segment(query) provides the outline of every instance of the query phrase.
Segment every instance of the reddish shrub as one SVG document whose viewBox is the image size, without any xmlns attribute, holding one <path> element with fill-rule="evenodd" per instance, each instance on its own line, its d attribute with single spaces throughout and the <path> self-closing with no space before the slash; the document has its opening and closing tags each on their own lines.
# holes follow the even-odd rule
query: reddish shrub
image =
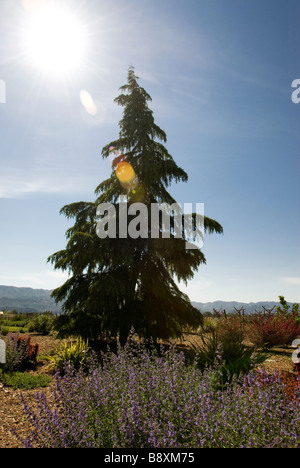
<svg viewBox="0 0 300 468">
<path fill-rule="evenodd" d="M 23 336 L 18 335 L 20 334 L 9 334 L 7 342 L 6 353 L 6 360 L 5 369 L 9 371 L 22 370 L 26 369 L 31 363 L 36 364 L 39 345 L 37 344 L 35 345 L 31 344 L 31 337 Z"/>
<path fill-rule="evenodd" d="M 25 347 L 27 354 L 27 360 L 36 363 L 37 359 L 38 349 L 39 351 L 39 345 L 37 344 L 33 345 L 32 343 L 31 345 L 31 337 L 23 337 L 19 336 L 17 342 L 19 346 L 22 342 L 25 346 Z"/>
<path fill-rule="evenodd" d="M 287 373 L 283 375 L 284 393 L 288 399 L 292 401 L 293 400 L 299 401 L 300 397 L 300 377 L 299 373 Z"/>
<path fill-rule="evenodd" d="M 290 401 L 300 402 L 300 374 L 296 372 L 297 373 L 287 372 L 282 372 L 276 371 L 273 375 L 268 373 L 264 370 L 259 370 L 257 374 L 257 378 L 256 385 L 259 384 L 259 386 L 267 391 L 269 388 L 273 387 L 280 382 L 282 394 L 282 396 L 286 398 Z M 249 387 L 249 392 L 250 396 L 253 396 L 255 386 L 251 385 Z"/>
<path fill-rule="evenodd" d="M 248 328 L 248 334 L 249 338 L 255 345 L 265 347 L 272 347 L 278 345 L 290 345 L 300 334 L 300 324 L 297 312 L 286 314 L 283 310 L 279 310 L 276 314 L 271 314 L 267 316 L 260 313 L 253 317 Z"/>
</svg>

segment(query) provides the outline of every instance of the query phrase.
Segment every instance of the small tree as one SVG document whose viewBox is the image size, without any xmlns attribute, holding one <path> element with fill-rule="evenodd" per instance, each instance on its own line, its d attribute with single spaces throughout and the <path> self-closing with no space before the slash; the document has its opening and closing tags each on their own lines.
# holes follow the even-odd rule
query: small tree
<svg viewBox="0 0 300 468">
<path fill-rule="evenodd" d="M 299 305 L 298 303 L 294 303 L 292 307 L 292 309 L 290 312 L 290 307 L 284 297 L 285 296 L 279 296 L 279 300 L 280 304 L 276 309 L 279 314 L 282 313 L 291 314 L 295 313 L 297 316 L 299 313 Z"/>
<path fill-rule="evenodd" d="M 138 334 L 145 337 L 160 338 L 180 337 L 184 326 L 198 328 L 202 321 L 201 313 L 193 307 L 188 297 L 179 290 L 174 278 L 185 281 L 191 279 L 201 263 L 207 262 L 201 249 L 186 249 L 185 233 L 179 238 L 175 236 L 177 218 L 171 213 L 170 237 L 164 238 L 162 220 L 155 228 L 159 234 L 155 239 L 151 234 L 154 228 L 149 216 L 145 230 L 136 238 L 121 235 L 118 221 L 116 225 L 116 238 L 107 237 L 100 240 L 95 230 L 101 218 L 97 213 L 97 206 L 110 202 L 116 210 L 116 220 L 120 221 L 121 204 L 120 199 L 122 195 L 127 197 L 129 207 L 136 203 L 142 203 L 150 214 L 152 204 L 173 204 L 176 200 L 166 191 L 171 182 L 188 181 L 187 173 L 177 165 L 162 143 L 166 143 L 166 133 L 155 124 L 152 112 L 147 104 L 151 97 L 139 84 L 134 69 L 130 67 L 128 73 L 128 83 L 120 88 L 121 93 L 114 101 L 124 107 L 123 117 L 119 124 L 120 128 L 119 138 L 106 145 L 102 151 L 103 158 L 113 157 L 111 176 L 97 187 L 95 192 L 98 197 L 94 203 L 80 202 L 63 207 L 61 213 L 75 220 L 74 226 L 68 230 L 66 236 L 68 241 L 66 249 L 52 255 L 48 260 L 58 269 L 69 271 L 72 276 L 60 287 L 53 291 L 52 296 L 58 301 L 64 301 L 65 314 L 58 319 L 58 326 L 61 332 L 81 335 L 87 338 L 97 337 L 102 333 L 118 336 L 124 344 L 132 326 Z M 222 233 L 222 225 L 205 216 L 204 223 L 205 231 Z M 133 218 L 128 215 L 127 228 Z"/>
</svg>

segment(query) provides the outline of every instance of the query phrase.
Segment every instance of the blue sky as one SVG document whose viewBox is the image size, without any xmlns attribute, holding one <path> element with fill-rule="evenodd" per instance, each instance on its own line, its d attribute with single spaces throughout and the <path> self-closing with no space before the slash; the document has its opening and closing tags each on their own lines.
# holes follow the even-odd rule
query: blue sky
<svg viewBox="0 0 300 468">
<path fill-rule="evenodd" d="M 122 109 L 112 102 L 126 82 L 128 66 L 133 65 L 142 85 L 152 97 L 151 107 L 157 124 L 168 134 L 167 148 L 175 160 L 190 176 L 186 184 L 173 184 L 170 191 L 180 203 L 205 203 L 205 215 L 217 220 L 223 225 L 224 235 L 206 236 L 203 251 L 207 259 L 188 286 L 180 285 L 193 301 L 233 300 L 249 302 L 277 300 L 281 294 L 290 302 L 300 302 L 299 190 L 300 105 L 292 102 L 292 81 L 300 78 L 300 0 L 78 0 L 61 2 L 77 15 L 85 29 L 87 40 L 84 57 L 79 67 L 63 77 L 44 75 L 24 52 L 24 32 L 31 13 L 24 8 L 25 1 L 1 0 L 0 5 L 0 81 L 6 85 L 6 103 L 0 103 L 0 284 L 51 289 L 63 283 L 64 277 L 46 262 L 48 256 L 65 247 L 65 232 L 71 223 L 58 214 L 61 207 L 74 201 L 94 201 L 94 189 L 111 171 L 108 161 L 101 158 L 101 148 L 118 136 Z M 86 112 L 79 98 L 81 90 L 88 90 L 99 109 L 94 117 Z"/>
</svg>

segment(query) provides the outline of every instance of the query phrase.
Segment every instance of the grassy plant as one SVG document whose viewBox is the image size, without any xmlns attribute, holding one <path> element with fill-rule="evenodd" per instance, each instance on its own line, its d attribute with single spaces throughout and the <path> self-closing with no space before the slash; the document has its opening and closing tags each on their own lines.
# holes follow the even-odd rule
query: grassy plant
<svg viewBox="0 0 300 468">
<path fill-rule="evenodd" d="M 58 346 L 55 347 L 55 351 L 51 354 L 42 357 L 49 361 L 49 365 L 48 368 L 54 370 L 54 371 L 58 370 L 63 373 L 66 365 L 72 365 L 75 369 L 79 369 L 80 367 L 84 365 L 88 357 L 90 349 L 89 346 L 88 341 L 83 340 L 82 338 L 78 338 L 75 343 L 71 342 L 63 342 Z"/>
<path fill-rule="evenodd" d="M 15 334 L 21 333 L 25 333 L 29 332 L 29 329 L 27 327 L 13 326 L 2 326 L 0 330 L 1 330 L 1 334 L 4 336 L 6 336 L 10 333 Z"/>
<path fill-rule="evenodd" d="M 0 381 L 6 386 L 12 387 L 15 390 L 20 389 L 25 390 L 43 387 L 48 387 L 51 381 L 51 377 L 47 375 L 41 374 L 35 375 L 24 372 L 12 372 L 8 373 L 0 370 Z"/>
<path fill-rule="evenodd" d="M 245 345 L 245 331 L 243 321 L 234 316 L 230 318 L 219 318 L 214 327 L 207 334 L 206 330 L 200 334 L 201 342 L 195 345 L 191 343 L 192 349 L 194 350 L 199 368 L 203 371 L 207 367 L 214 366 L 216 360 L 222 362 L 222 379 L 223 383 L 231 379 L 234 375 L 238 376 L 241 373 L 247 373 L 257 365 L 265 361 L 268 356 L 264 353 L 258 352 L 255 346 L 250 347 Z"/>
<path fill-rule="evenodd" d="M 203 332 L 208 333 L 218 328 L 218 318 L 210 316 L 205 316 L 203 320 L 203 324 L 202 331 L 205 331 Z"/>
</svg>

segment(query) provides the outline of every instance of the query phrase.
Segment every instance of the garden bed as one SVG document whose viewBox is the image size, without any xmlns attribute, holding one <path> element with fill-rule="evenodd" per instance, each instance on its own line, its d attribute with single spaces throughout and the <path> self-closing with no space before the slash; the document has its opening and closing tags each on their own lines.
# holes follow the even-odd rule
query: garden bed
<svg viewBox="0 0 300 468">
<path fill-rule="evenodd" d="M 23 406 L 20 399 L 20 392 L 24 395 L 25 400 L 31 404 L 35 404 L 35 393 L 42 390 L 47 396 L 50 403 L 53 399 L 50 387 L 30 390 L 15 390 L 10 387 L 4 386 L 0 383 L 0 448 L 23 448 L 23 441 L 30 435 L 31 429 L 24 412 Z M 269 358 L 264 362 L 263 366 L 271 373 L 277 370 L 288 373 L 293 371 L 293 366 L 291 358 L 293 350 L 289 347 L 278 347 L 268 350 Z M 55 347 L 56 341 L 54 336 L 43 336 L 33 333 L 30 334 L 32 344 L 39 343 L 39 355 L 47 354 Z M 187 334 L 184 341 L 178 344 L 181 349 L 187 349 L 191 342 L 196 343 L 200 338 L 192 334 Z M 46 363 L 39 358 L 37 368 L 29 372 L 36 375 L 46 373 Z M 22 440 L 19 440 L 11 431 L 12 427 L 17 431 Z"/>
</svg>

